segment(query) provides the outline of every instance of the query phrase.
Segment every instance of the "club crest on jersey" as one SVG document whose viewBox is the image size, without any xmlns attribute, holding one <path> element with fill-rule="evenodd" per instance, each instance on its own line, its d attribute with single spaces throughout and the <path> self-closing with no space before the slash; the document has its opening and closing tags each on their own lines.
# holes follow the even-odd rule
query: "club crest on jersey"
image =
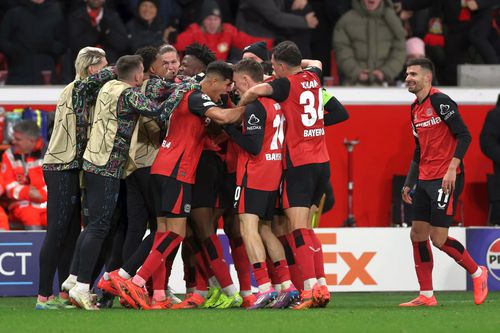
<svg viewBox="0 0 500 333">
<path fill-rule="evenodd" d="M 426 115 L 429 116 L 430 116 L 434 113 L 433 112 L 432 108 L 428 108 L 426 111 Z"/>
<path fill-rule="evenodd" d="M 442 104 L 440 104 L 440 113 L 441 115 L 445 115 L 449 112 L 451 111 L 450 105 Z"/>
<path fill-rule="evenodd" d="M 256 125 L 260 122 L 259 118 L 258 118 L 253 114 L 249 117 L 248 124 L 252 125 Z"/>
</svg>

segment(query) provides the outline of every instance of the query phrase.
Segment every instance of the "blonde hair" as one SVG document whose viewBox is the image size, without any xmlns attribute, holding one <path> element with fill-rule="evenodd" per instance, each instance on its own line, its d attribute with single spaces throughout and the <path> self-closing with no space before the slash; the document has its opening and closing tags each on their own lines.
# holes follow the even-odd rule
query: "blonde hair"
<svg viewBox="0 0 500 333">
<path fill-rule="evenodd" d="M 75 67 L 76 73 L 75 80 L 83 79 L 89 76 L 88 70 L 90 66 L 98 64 L 106 55 L 105 51 L 103 49 L 95 47 L 83 47 L 79 52 L 75 61 Z"/>
</svg>

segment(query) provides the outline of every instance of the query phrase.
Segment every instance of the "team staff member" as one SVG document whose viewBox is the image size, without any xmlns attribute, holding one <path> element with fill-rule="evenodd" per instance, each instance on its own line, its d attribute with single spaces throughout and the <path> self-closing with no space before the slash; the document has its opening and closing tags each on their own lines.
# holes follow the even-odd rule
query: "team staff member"
<svg viewBox="0 0 500 333">
<path fill-rule="evenodd" d="M 241 132 L 233 126 L 229 126 L 225 129 L 231 137 L 242 149 L 238 155 L 236 177 L 235 206 L 239 215 L 241 232 L 259 290 L 256 301 L 250 309 L 264 308 L 278 297 L 272 307 L 279 308 L 286 308 L 300 295 L 291 282 L 283 247 L 278 239 L 271 230 L 271 221 L 275 212 L 277 198 L 282 175 L 282 145 L 284 138 L 283 126 L 285 120 L 280 105 L 270 98 L 262 97 L 247 105 L 243 119 Z M 253 59 L 243 59 L 234 66 L 234 75 L 235 87 L 238 93 L 242 94 L 250 88 L 263 81 L 264 75 L 262 66 Z M 279 278 L 279 282 L 282 286 L 279 297 L 271 284 L 266 263 L 266 249 Z"/>
<path fill-rule="evenodd" d="M 100 91 L 98 96 L 92 128 L 84 155 L 83 167 L 88 196 L 89 223 L 86 229 L 86 234 L 79 249 L 78 270 L 75 286 L 69 292 L 70 298 L 81 307 L 87 310 L 97 310 L 90 293 L 90 285 L 93 271 L 102 248 L 103 243 L 109 232 L 119 193 L 120 181 L 124 173 L 130 147 L 131 137 L 139 115 L 159 118 L 161 108 L 137 89 L 143 82 L 144 70 L 142 58 L 137 55 L 120 57 L 116 64 L 117 79 L 106 83 Z"/>
<path fill-rule="evenodd" d="M 402 199 L 409 204 L 413 204 L 413 219 L 410 237 L 413 244 L 413 252 L 416 272 L 420 287 L 420 296 L 409 302 L 400 304 L 400 306 L 436 306 L 437 302 L 433 294 L 432 276 L 433 258 L 429 240 L 430 238 L 434 246 L 449 255 L 472 276 L 474 288 L 474 303 L 479 304 L 483 303 L 488 293 L 487 278 L 487 269 L 477 264 L 459 241 L 448 236 L 448 229 L 452 222 L 456 207 L 456 203 L 463 189 L 464 183 L 464 170 L 463 159 L 471 140 L 471 136 L 458 111 L 457 104 L 449 97 L 432 86 L 434 71 L 434 64 L 427 58 L 411 59 L 407 64 L 406 83 L 409 91 L 417 96 L 411 107 L 411 118 L 416 147 L 410 169 L 402 191 Z M 409 194 L 418 177 L 418 181 L 413 199 Z"/>
<path fill-rule="evenodd" d="M 162 139 L 160 126 L 152 119 L 140 115 L 131 138 L 129 153 L 129 159 L 125 172 L 126 177 L 127 223 L 126 233 L 122 252 L 123 262 L 121 274 L 129 278 L 127 271 L 132 271 L 133 275 L 143 262 L 151 249 L 156 228 L 156 216 L 150 178 L 150 169 L 158 151 Z M 144 80 L 140 91 L 153 101 L 160 103 L 173 90 L 176 85 L 170 81 L 166 82 L 168 67 L 163 64 L 163 59 L 156 47 L 150 46 L 137 49 L 136 54 L 142 56 L 144 69 Z M 98 284 L 98 288 L 117 296 L 118 292 L 112 284 L 108 271 L 111 267 L 106 267 L 106 271 Z M 153 279 L 153 286 L 157 291 L 156 299 L 161 301 L 162 306 L 170 305 L 166 302 L 165 283 L 160 279 Z M 144 236 L 149 223 L 150 234 L 146 237 Z M 115 270 L 113 274 L 119 274 L 120 270 Z M 160 284 L 162 289 L 157 289 Z"/>
<path fill-rule="evenodd" d="M 260 84 L 250 88 L 243 96 L 239 104 L 244 105 L 258 97 L 268 96 L 280 103 L 286 120 L 283 164 L 285 168 L 282 199 L 285 213 L 290 223 L 291 233 L 286 236 L 295 256 L 295 262 L 300 266 L 304 283 L 304 289 L 301 293 L 301 299 L 294 309 L 306 309 L 315 305 L 319 306 L 329 301 L 330 297 L 324 277 L 316 278 L 323 266 L 323 261 L 320 242 L 312 229 L 308 229 L 310 208 L 313 204 L 318 205 L 330 176 L 329 158 L 324 135 L 324 114 L 320 78 L 322 65 L 320 61 L 303 60 L 299 48 L 292 42 L 286 41 L 277 45 L 273 50 L 271 61 L 277 78 L 273 82 Z"/>
<path fill-rule="evenodd" d="M 202 142 L 205 136 L 205 118 L 209 118 L 218 123 L 229 123 L 238 121 L 245 108 L 221 109 L 215 102 L 220 100 L 222 94 L 225 94 L 232 83 L 232 71 L 231 66 L 223 62 L 213 62 L 207 68 L 205 77 L 201 82 L 201 90 L 196 84 L 192 87 L 186 87 L 183 95 L 176 105 L 171 117 L 169 130 L 163 141 L 162 145 L 151 170 L 157 195 L 158 229 L 152 251 L 136 275 L 125 283 L 125 288 L 135 302 L 143 308 L 150 308 L 148 296 L 144 288 L 146 282 L 158 268 L 163 269 L 162 261 L 172 253 L 185 237 L 186 229 L 186 221 L 191 209 L 191 190 L 202 149 Z M 243 302 L 237 291 L 229 300 L 231 306 L 239 306 Z M 168 103 L 177 96 L 172 96 L 166 101 Z"/>
<path fill-rule="evenodd" d="M 57 105 L 52 135 L 43 162 L 43 171 L 48 193 L 47 208 L 48 227 L 39 257 L 39 288 L 36 309 L 54 309 L 66 304 L 52 297 L 52 289 L 54 276 L 57 268 L 60 285 L 68 275 L 70 262 L 75 248 L 75 244 L 81 228 L 81 211 L 80 180 L 79 176 L 83 161 L 83 155 L 87 141 L 87 134 L 92 113 L 99 89 L 108 81 L 117 77 L 113 69 L 109 68 L 102 69 L 107 65 L 106 54 L 102 49 L 93 47 L 85 47 L 79 52 L 75 62 L 76 77 L 74 81 L 65 87 L 59 98 Z M 68 299 L 67 293 L 63 292 L 61 296 Z"/>
</svg>

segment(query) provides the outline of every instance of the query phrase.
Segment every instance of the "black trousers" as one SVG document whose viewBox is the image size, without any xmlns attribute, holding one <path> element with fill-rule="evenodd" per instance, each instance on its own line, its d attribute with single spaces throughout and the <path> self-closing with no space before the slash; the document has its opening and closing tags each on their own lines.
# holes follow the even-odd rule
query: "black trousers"
<svg viewBox="0 0 500 333">
<path fill-rule="evenodd" d="M 47 206 L 47 232 L 41 250 L 39 258 L 39 287 L 38 294 L 45 297 L 53 296 L 53 280 L 57 269 L 60 286 L 69 274 L 70 265 L 77 239 L 81 229 L 81 213 L 79 175 L 79 170 L 75 170 L 59 171 L 44 171 L 44 177 L 47 188 L 48 195 Z"/>
<path fill-rule="evenodd" d="M 92 277 L 97 261 L 98 262 L 103 244 L 109 233 L 112 225 L 113 217 L 117 203 L 120 189 L 120 179 L 102 176 L 84 171 L 86 185 L 88 212 L 89 216 L 88 219 L 89 223 L 85 231 L 84 237 L 80 239 L 81 243 L 79 253 L 77 281 L 83 283 L 91 283 Z"/>
<path fill-rule="evenodd" d="M 150 179 L 150 167 L 144 167 L 136 170 L 126 178 L 127 198 L 127 207 L 128 223 L 127 230 L 123 247 L 123 258 L 125 262 L 133 256 L 141 243 L 148 225 L 153 233 L 156 228 L 156 218 L 155 207 Z"/>
</svg>

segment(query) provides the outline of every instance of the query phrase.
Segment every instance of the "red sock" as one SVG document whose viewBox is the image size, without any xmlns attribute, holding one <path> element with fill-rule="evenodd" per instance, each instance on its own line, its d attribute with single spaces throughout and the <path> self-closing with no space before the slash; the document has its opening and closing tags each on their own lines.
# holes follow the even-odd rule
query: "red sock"
<svg viewBox="0 0 500 333">
<path fill-rule="evenodd" d="M 168 284 L 171 273 L 174 260 L 178 252 L 179 248 L 179 246 L 177 246 L 171 254 L 166 258 L 165 263 L 165 272 L 166 270 L 165 279 L 165 284 L 164 286 L 166 291 L 168 287 Z"/>
<path fill-rule="evenodd" d="M 301 272 L 299 267 L 296 263 L 292 248 L 288 241 L 287 236 L 283 235 L 278 237 L 284 248 L 285 254 L 291 277 L 292 282 L 297 289 L 303 290 L 303 280 Z"/>
<path fill-rule="evenodd" d="M 230 240 L 231 252 L 233 260 L 237 273 L 241 291 L 246 291 L 251 290 L 250 264 L 244 243 L 242 238 L 238 237 Z"/>
<path fill-rule="evenodd" d="M 153 272 L 152 276 L 153 286 L 153 290 L 155 294 L 155 296 L 160 296 L 162 297 L 157 297 L 156 300 L 160 300 L 164 299 L 165 293 L 165 288 L 166 282 L 165 284 L 166 276 L 166 269 L 165 265 L 160 264 L 157 269 Z M 157 293 L 160 291 L 164 291 L 163 292 L 162 294 Z"/>
<path fill-rule="evenodd" d="M 315 267 L 313 257 L 314 259 L 313 243 L 309 233 L 308 229 L 304 228 L 300 228 L 293 231 L 291 234 L 287 235 L 287 238 L 292 248 L 296 263 L 299 267 L 302 275 L 302 280 L 305 281 L 309 279 L 316 278 Z"/>
<path fill-rule="evenodd" d="M 158 267 L 171 252 L 181 243 L 183 238 L 177 234 L 173 232 L 167 232 L 163 234 L 157 232 L 155 236 L 155 241 L 153 245 L 152 249 L 141 268 L 136 274 L 145 280 L 149 279 Z"/>
<path fill-rule="evenodd" d="M 229 272 L 229 268 L 224 258 L 224 256 L 221 243 L 217 235 L 213 234 L 207 239 L 205 241 L 203 245 L 203 250 L 207 258 L 209 259 L 210 265 L 218 281 L 222 288 L 224 288 L 232 284 L 233 284 L 232 279 Z"/>
<path fill-rule="evenodd" d="M 291 278 L 288 266 L 286 260 L 281 260 L 274 263 L 273 264 L 273 268 L 274 266 L 276 272 L 278 283 L 279 284 L 280 284 L 286 281 L 290 281 L 292 279 Z"/>
<path fill-rule="evenodd" d="M 206 276 L 201 272 L 198 270 L 196 270 L 195 274 L 195 278 L 196 282 L 195 284 L 196 290 L 203 291 L 209 290 L 208 289 L 208 280 Z"/>
<path fill-rule="evenodd" d="M 259 262 L 261 263 L 256 263 L 252 265 L 252 270 L 258 286 L 260 286 L 271 282 L 268 274 L 267 267 L 265 262 Z"/>
<path fill-rule="evenodd" d="M 272 260 L 268 255 L 266 258 L 266 264 L 268 271 L 269 276 L 273 285 L 276 285 L 281 283 L 279 280 L 276 269 Z"/>
<path fill-rule="evenodd" d="M 451 257 L 470 274 L 472 274 L 477 271 L 478 267 L 477 263 L 473 260 L 469 253 L 459 241 L 453 238 L 448 237 L 444 245 L 440 249 Z"/>
<path fill-rule="evenodd" d="M 420 291 L 432 291 L 433 289 L 432 279 L 433 261 L 433 256 L 429 240 L 425 241 L 413 242 L 413 253 L 417 277 L 420 287 Z"/>
<path fill-rule="evenodd" d="M 317 252 L 314 252 L 314 264 L 316 277 L 317 279 L 321 278 L 325 278 L 324 265 L 323 253 L 322 249 L 322 245 L 320 241 L 316 235 L 313 229 L 307 229 L 309 230 L 309 234 L 313 242 L 313 246 Z"/>
</svg>

